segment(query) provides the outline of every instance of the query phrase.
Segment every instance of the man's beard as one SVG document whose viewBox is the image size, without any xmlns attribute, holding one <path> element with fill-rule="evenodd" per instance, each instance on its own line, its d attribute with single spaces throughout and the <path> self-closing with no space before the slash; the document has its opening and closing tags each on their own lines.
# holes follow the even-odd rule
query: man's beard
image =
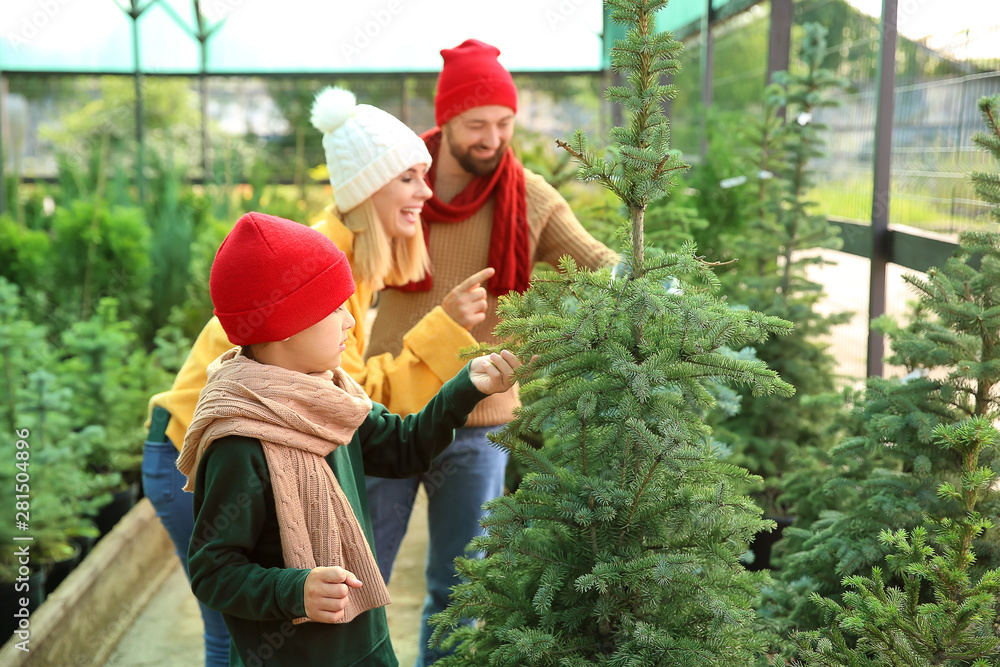
<svg viewBox="0 0 1000 667">
<path fill-rule="evenodd" d="M 483 148 L 481 147 L 470 147 L 464 152 L 460 152 L 449 143 L 449 151 L 456 160 L 465 171 L 476 176 L 485 176 L 493 173 L 497 167 L 508 147 L 507 143 L 502 143 L 493 156 L 487 159 L 477 158 L 473 157 L 471 152 L 473 148 Z"/>
</svg>

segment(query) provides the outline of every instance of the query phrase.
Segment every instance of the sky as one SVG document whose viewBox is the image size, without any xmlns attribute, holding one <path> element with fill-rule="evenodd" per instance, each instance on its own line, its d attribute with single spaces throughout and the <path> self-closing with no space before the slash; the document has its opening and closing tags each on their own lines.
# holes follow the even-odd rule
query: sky
<svg viewBox="0 0 1000 667">
<path fill-rule="evenodd" d="M 380 69 L 414 71 L 438 71 L 441 61 L 439 51 L 474 37 L 500 47 L 502 63 L 512 70 L 600 69 L 602 12 L 599 0 L 505 0 L 501 3 L 459 0 L 202 0 L 203 11 L 213 24 L 225 20 L 222 28 L 209 43 L 209 55 L 213 69 L 297 69 L 299 65 L 320 70 Z M 115 63 L 126 71 L 132 63 L 130 21 L 116 2 L 128 5 L 126 0 L 1 0 L 0 5 L 0 64 L 15 70 L 20 63 L 72 62 L 82 67 L 101 69 L 100 63 Z M 191 0 L 157 0 L 139 20 L 146 70 L 198 69 L 198 48 L 180 24 L 192 25 Z M 165 7 L 174 7 L 174 17 Z"/>
<path fill-rule="evenodd" d="M 969 50 L 963 50 L 952 54 L 963 58 L 1000 58 L 1000 0 L 897 0 L 897 25 L 900 33 L 914 40 L 926 39 L 928 47 L 940 49 L 964 42 L 963 35 L 970 30 L 976 44 L 970 44 Z M 865 14 L 877 17 L 881 15 L 882 0 L 847 0 Z"/>
<path fill-rule="evenodd" d="M 274 69 L 438 71 L 441 51 L 472 36 L 500 47 L 502 64 L 513 70 L 591 70 L 600 68 L 602 15 L 600 0 L 505 0 L 501 2 L 466 0 L 202 0 L 203 10 L 213 24 L 221 22 L 222 28 L 209 42 L 210 67 L 215 70 Z M 81 69 L 129 71 L 132 63 L 130 22 L 119 5 L 128 6 L 128 0 L 1 0 L 0 5 L 0 65 L 13 69 L 64 69 L 68 64 Z M 958 57 L 1000 57 L 1000 0 L 898 0 L 899 32 L 913 39 L 926 39 L 929 46 L 939 48 L 959 43 L 962 32 L 972 29 L 976 50 L 953 52 Z M 147 71 L 197 71 L 200 51 L 182 26 L 192 26 L 191 0 L 143 0 L 150 7 L 138 22 L 144 47 L 142 67 Z M 872 17 L 880 15 L 882 0 L 848 0 Z"/>
</svg>

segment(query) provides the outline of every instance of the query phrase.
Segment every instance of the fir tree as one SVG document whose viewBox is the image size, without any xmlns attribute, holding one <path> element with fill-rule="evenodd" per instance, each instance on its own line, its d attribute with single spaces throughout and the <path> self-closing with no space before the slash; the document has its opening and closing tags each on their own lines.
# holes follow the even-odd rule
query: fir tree
<svg viewBox="0 0 1000 667">
<path fill-rule="evenodd" d="M 925 516 L 960 520 L 962 510 L 937 493 L 942 482 L 961 486 L 962 462 L 933 442 L 935 428 L 979 417 L 994 423 L 1000 416 L 1000 233 L 972 232 L 960 235 L 958 252 L 943 267 L 931 269 L 925 277 L 903 276 L 919 296 L 905 327 L 886 315 L 874 324 L 890 338 L 891 362 L 910 371 L 904 378 L 869 378 L 863 393 L 855 398 L 851 417 L 859 435 L 847 438 L 828 453 L 826 470 L 791 474 L 784 491 L 800 506 L 810 506 L 817 519 L 810 525 L 785 530 L 786 557 L 776 586 L 766 591 L 762 612 L 780 628 L 812 629 L 824 624 L 820 611 L 805 598 L 811 590 L 832 598 L 843 594 L 843 577 L 868 574 L 874 565 L 893 576 L 885 561 L 892 545 L 879 537 L 885 532 L 911 531 L 922 524 Z M 995 529 L 977 538 L 974 574 L 1000 565 L 1000 550 Z M 983 510 L 993 517 L 1000 509 L 997 497 L 983 498 Z M 983 111 L 991 133 L 997 135 L 997 114 Z M 987 452 L 983 463 L 995 466 L 992 450 Z M 983 100 L 983 109 L 991 109 L 988 100 Z M 980 134 L 976 143 L 984 147 Z M 991 176 L 980 174 L 987 183 Z"/>
<path fill-rule="evenodd" d="M 872 568 L 871 577 L 847 576 L 843 605 L 814 593 L 811 599 L 825 611 L 830 626 L 816 632 L 801 633 L 794 638 L 805 665 L 827 667 L 846 665 L 860 667 L 898 666 L 925 667 L 944 665 L 951 667 L 987 667 L 1000 665 L 1000 637 L 995 621 L 1000 600 L 1000 570 L 994 568 L 975 578 L 971 570 L 976 557 L 972 546 L 994 523 L 979 511 L 982 497 L 996 493 L 993 489 L 1000 477 L 988 467 L 978 465 L 983 452 L 995 452 L 1000 435 L 986 417 L 978 416 L 957 424 L 942 424 L 934 430 L 935 442 L 959 463 L 961 474 L 959 488 L 946 481 L 938 487 L 938 497 L 959 507 L 954 518 L 927 519 L 940 547 L 934 548 L 925 525 L 906 531 L 881 531 L 879 540 L 892 550 L 886 565 L 904 582 L 902 588 L 887 587 L 880 567 Z"/>
<path fill-rule="evenodd" d="M 979 99 L 979 105 L 987 131 L 976 133 L 972 138 L 973 143 L 992 155 L 996 161 L 1000 164 L 1000 94 Z M 1000 223 L 1000 173 L 976 172 L 971 173 L 971 179 L 978 194 L 986 201 L 994 205 L 991 214 L 994 220 Z"/>
<path fill-rule="evenodd" d="M 733 462 L 766 479 L 763 493 L 755 494 L 768 516 L 785 516 L 789 510 L 780 498 L 782 473 L 792 467 L 793 456 L 802 447 L 829 448 L 844 404 L 836 389 L 836 363 L 823 336 L 850 318 L 850 313 L 825 314 L 816 307 L 823 295 L 822 286 L 809 279 L 808 268 L 825 263 L 821 255 L 803 252 L 817 247 L 840 248 L 839 236 L 824 214 L 816 214 L 809 195 L 815 179 L 810 163 L 824 153 L 826 127 L 813 118 L 818 109 L 835 106 L 835 95 L 842 91 L 845 83 L 821 65 L 826 49 L 826 29 L 816 23 L 806 24 L 801 48 L 802 72 L 776 72 L 774 85 L 768 88 L 762 116 L 750 129 L 755 144 L 756 197 L 749 203 L 747 232 L 730 240 L 733 255 L 739 256 L 738 269 L 723 275 L 723 290 L 733 302 L 792 322 L 795 330 L 787 336 L 765 342 L 757 348 L 757 355 L 796 388 L 796 395 L 789 400 L 766 396 L 744 396 L 740 412 L 717 425 L 717 437 L 733 447 Z M 788 121 L 782 124 L 776 110 L 786 106 Z"/>
<path fill-rule="evenodd" d="M 613 20 L 631 26 L 626 38 L 613 47 L 613 66 L 626 75 L 629 86 L 609 88 L 606 98 L 627 107 L 628 125 L 612 129 L 616 158 L 592 150 L 580 131 L 565 148 L 581 163 L 581 179 L 601 183 L 623 200 L 630 217 L 621 226 L 626 270 L 616 279 L 610 270 L 582 271 L 565 258 L 560 271 L 536 278 L 527 292 L 503 298 L 498 334 L 521 358 L 538 357 L 521 372 L 523 409 L 495 440 L 528 472 L 515 493 L 489 502 L 485 536 L 472 542 L 484 559 L 459 559 L 458 570 L 465 581 L 454 588 L 451 606 L 436 617 L 436 642 L 467 617 L 479 622 L 457 629 L 444 641 L 458 652 L 438 663 L 444 667 L 479 665 L 555 666 L 592 665 L 749 665 L 762 641 L 752 633 L 752 603 L 767 574 L 746 572 L 738 560 L 753 534 L 774 524 L 761 519 L 759 507 L 737 490 L 747 484 L 748 472 L 724 461 L 702 416 L 714 401 L 707 387 L 718 381 L 748 385 L 756 393 L 790 396 L 792 389 L 760 361 L 735 358 L 723 351 L 787 331 L 788 322 L 745 309 L 732 309 L 713 293 L 718 284 L 711 267 L 689 244 L 676 253 L 664 253 L 643 244 L 645 206 L 672 188 L 673 174 L 686 166 L 669 149 L 669 126 L 658 105 L 673 90 L 658 81 L 674 69 L 680 46 L 669 34 L 654 32 L 654 16 L 665 0 L 609 0 Z M 536 450 L 524 437 L 543 430 L 546 444 Z"/>
</svg>

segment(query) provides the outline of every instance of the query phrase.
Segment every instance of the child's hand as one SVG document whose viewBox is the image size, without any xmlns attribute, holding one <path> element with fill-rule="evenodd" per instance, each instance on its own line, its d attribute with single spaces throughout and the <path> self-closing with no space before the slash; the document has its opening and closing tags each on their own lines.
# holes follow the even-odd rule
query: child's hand
<svg viewBox="0 0 1000 667">
<path fill-rule="evenodd" d="M 347 605 L 350 588 L 360 588 L 362 583 L 354 574 L 338 566 L 331 567 L 317 567 L 310 570 L 304 585 L 304 603 L 306 614 L 313 621 L 328 623 L 335 623 L 343 620 L 344 612 Z"/>
<path fill-rule="evenodd" d="M 470 370 L 470 378 L 477 389 L 486 394 L 493 394 L 508 390 L 514 383 L 512 376 L 514 370 L 522 365 L 520 361 L 514 354 L 506 350 L 502 350 L 500 354 L 492 353 L 488 355 L 475 358 L 471 363 Z"/>
</svg>

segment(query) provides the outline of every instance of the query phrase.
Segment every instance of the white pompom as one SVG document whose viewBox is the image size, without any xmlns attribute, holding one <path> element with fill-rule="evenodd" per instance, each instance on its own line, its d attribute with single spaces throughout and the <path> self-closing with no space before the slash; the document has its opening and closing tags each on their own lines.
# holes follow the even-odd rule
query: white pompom
<svg viewBox="0 0 1000 667">
<path fill-rule="evenodd" d="M 349 118 L 354 115 L 356 104 L 356 96 L 351 92 L 341 88 L 327 87 L 317 95 L 311 110 L 311 124 L 324 134 L 335 130 L 342 125 Z"/>
</svg>

